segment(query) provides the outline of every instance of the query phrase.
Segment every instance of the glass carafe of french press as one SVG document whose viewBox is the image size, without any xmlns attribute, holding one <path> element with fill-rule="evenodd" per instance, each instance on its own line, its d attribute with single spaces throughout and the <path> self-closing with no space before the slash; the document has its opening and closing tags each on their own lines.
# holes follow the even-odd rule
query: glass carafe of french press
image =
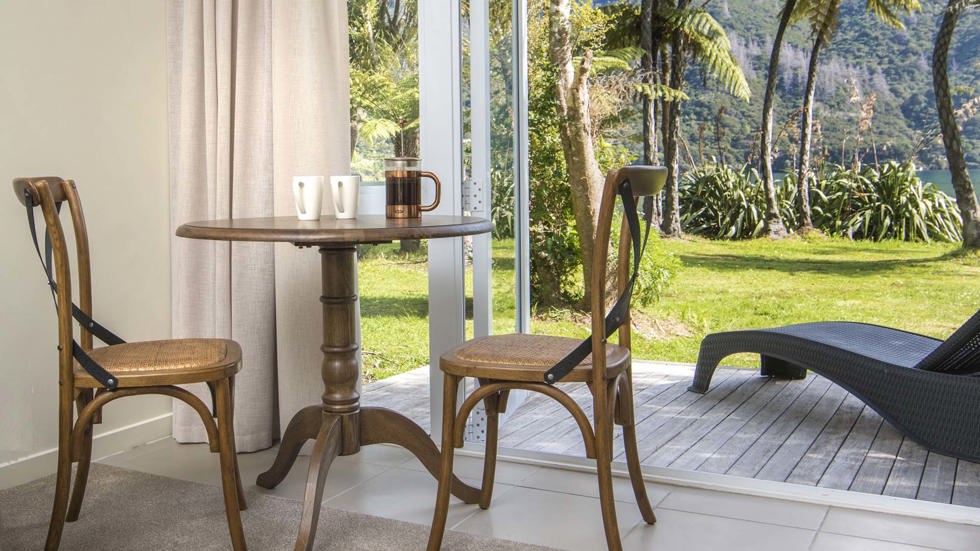
<svg viewBox="0 0 980 551">
<path fill-rule="evenodd" d="M 397 158 L 387 158 L 384 162 L 386 189 L 386 217 L 391 218 L 419 218 L 424 211 L 431 211 L 437 207 L 440 201 L 441 184 L 438 178 L 434 173 L 421 170 L 421 163 L 419 158 L 411 157 L 401 157 Z M 430 205 L 422 205 L 421 178 L 429 178 L 435 183 L 435 199 Z"/>
</svg>

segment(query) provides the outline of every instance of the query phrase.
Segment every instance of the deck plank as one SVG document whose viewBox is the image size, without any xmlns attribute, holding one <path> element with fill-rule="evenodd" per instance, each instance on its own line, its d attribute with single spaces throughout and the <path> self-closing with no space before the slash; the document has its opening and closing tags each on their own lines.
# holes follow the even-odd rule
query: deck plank
<svg viewBox="0 0 980 551">
<path fill-rule="evenodd" d="M 730 394 L 739 388 L 746 379 L 742 376 L 728 376 L 704 395 L 687 392 L 687 381 L 678 381 L 675 385 L 679 395 L 652 414 L 644 417 L 638 424 L 637 431 L 639 455 L 643 464 L 662 466 L 654 456 L 665 442 L 706 413 Z"/>
<path fill-rule="evenodd" d="M 523 449 L 530 442 L 534 442 L 541 434 L 552 430 L 553 424 L 570 416 L 561 404 L 547 396 L 537 393 L 531 393 L 518 413 L 514 414 L 500 429 L 499 446 Z M 583 383 L 574 385 L 562 385 L 566 392 L 581 404 L 589 394 L 588 390 Z"/>
<path fill-rule="evenodd" d="M 816 486 L 838 489 L 848 489 L 853 481 L 867 454 L 883 420 L 878 414 L 869 408 L 864 408 L 838 452 Z"/>
<path fill-rule="evenodd" d="M 895 497 L 915 499 L 921 483 L 924 468 L 928 451 L 920 445 L 908 438 L 904 438 L 898 451 L 894 467 L 890 473 L 882 494 Z"/>
<path fill-rule="evenodd" d="M 792 472 L 784 480 L 788 482 L 809 485 L 816 485 L 822 477 L 840 449 L 863 408 L 863 403 L 836 385 L 831 385 L 827 393 L 837 398 L 837 407 L 832 418 L 817 432 L 816 436 L 806 454 L 798 463 Z"/>
<path fill-rule="evenodd" d="M 771 380 L 765 380 L 757 392 L 737 406 L 724 420 L 716 425 L 706 434 L 668 465 L 671 468 L 690 470 L 696 470 L 708 459 L 717 453 L 722 446 L 735 434 L 744 429 L 761 410 L 771 404 L 778 393 L 785 389 L 785 385 L 778 384 Z M 616 460 L 623 460 L 618 456 Z"/>
<path fill-rule="evenodd" d="M 960 460 L 957 465 L 957 469 L 952 498 L 951 500 L 953 504 L 976 507 L 980 507 L 980 464 Z"/>
<path fill-rule="evenodd" d="M 880 426 L 877 434 L 870 448 L 853 481 L 848 489 L 854 491 L 873 494 L 882 494 L 892 471 L 896 464 L 896 459 L 903 440 L 901 433 L 887 422 L 883 422 Z"/>
<path fill-rule="evenodd" d="M 660 431 L 658 438 L 649 444 L 658 446 L 657 452 L 650 458 L 649 463 L 655 465 L 668 466 L 725 420 L 742 404 L 748 400 L 763 387 L 766 379 L 753 375 L 742 377 L 738 386 L 730 393 L 698 416 L 695 416 L 695 409 L 685 413 L 685 417 L 691 416 L 683 422 L 672 423 L 669 430 Z"/>
<path fill-rule="evenodd" d="M 728 472 L 737 461 L 742 457 L 802 394 L 815 385 L 826 388 L 826 383 L 818 380 L 811 375 L 804 381 L 770 381 L 769 384 L 781 386 L 781 390 L 776 395 L 767 407 L 762 408 L 742 427 L 735 431 L 715 453 L 704 461 L 696 470 L 721 474 Z"/>
<path fill-rule="evenodd" d="M 980 507 L 980 465 L 932 453 L 905 437 L 859 400 L 825 378 L 810 373 L 805 380 L 782 380 L 759 377 L 757 371 L 723 368 L 716 370 L 709 392 L 703 395 L 688 392 L 694 366 L 637 362 L 634 371 L 634 398 L 641 459 L 645 465 L 740 476 L 968 506 Z M 560 404 L 545 396 L 533 392 L 500 428 L 500 449 L 510 448 L 585 456 L 578 426 Z M 363 404 L 392 407 L 428 428 L 428 371 L 421 369 L 365 386 Z M 561 385 L 590 417 L 592 412 L 591 394 L 584 384 Z M 613 441 L 615 458 L 624 461 L 621 432 L 617 430 Z"/>
<path fill-rule="evenodd" d="M 740 476 L 752 478 L 760 471 L 771 458 L 789 435 L 794 431 L 826 392 L 830 385 L 826 379 L 815 379 L 767 429 L 735 463 L 726 473 L 735 476 Z"/>
<path fill-rule="evenodd" d="M 956 459 L 931 452 L 928 453 L 922 475 L 922 480 L 915 499 L 917 499 L 942 503 L 951 503 L 956 470 Z"/>
<path fill-rule="evenodd" d="M 645 442 L 646 446 L 657 450 L 644 460 L 645 464 L 661 467 L 668 465 L 719 423 L 741 403 L 757 391 L 763 382 L 757 377 L 738 376 L 727 379 L 726 384 L 720 385 L 715 393 L 708 393 L 678 414 L 672 423 L 665 424 L 651 439 Z"/>
<path fill-rule="evenodd" d="M 771 458 L 755 477 L 762 479 L 780 481 L 785 481 L 796 468 L 804 457 L 815 443 L 813 434 L 819 434 L 834 416 L 846 395 L 846 391 L 835 385 L 831 385 L 813 408 L 796 428 L 786 439 Z"/>
</svg>

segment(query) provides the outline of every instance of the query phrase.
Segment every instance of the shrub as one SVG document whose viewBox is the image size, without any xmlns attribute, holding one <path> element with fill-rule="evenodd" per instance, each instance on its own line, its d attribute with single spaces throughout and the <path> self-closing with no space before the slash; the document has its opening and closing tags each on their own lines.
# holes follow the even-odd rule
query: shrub
<svg viewBox="0 0 980 551">
<path fill-rule="evenodd" d="M 659 300 L 667 290 L 681 266 L 680 260 L 665 248 L 656 226 L 652 224 L 649 235 L 641 261 L 632 297 L 632 305 L 645 306 L 653 304 Z M 611 225 L 613 229 L 610 241 L 609 258 L 610 271 L 614 273 L 618 260 L 618 248 L 622 216 L 618 214 Z M 645 223 L 642 219 L 641 211 L 641 234 L 640 238 L 642 243 L 642 233 L 645 229 Z"/>
<path fill-rule="evenodd" d="M 925 184 L 917 177 L 911 164 L 888 162 L 880 167 L 866 166 L 858 172 L 836 165 L 825 165 L 810 189 L 811 214 L 814 227 L 828 234 L 848 237 L 852 239 L 926 241 L 936 240 L 954 242 L 961 239 L 961 218 L 954 200 L 931 184 Z M 735 239 L 758 237 L 764 231 L 765 197 L 757 171 L 746 166 L 738 170 L 725 166 L 708 164 L 688 172 L 683 178 L 680 187 L 681 219 L 685 232 L 712 238 Z M 799 224 L 794 205 L 797 191 L 795 175 L 790 174 L 776 184 L 777 201 L 786 228 L 797 229 Z"/>
<path fill-rule="evenodd" d="M 633 294 L 633 304 L 641 306 L 648 306 L 658 301 L 665 293 L 681 268 L 681 262 L 674 254 L 666 250 L 658 233 L 654 228 L 651 233 L 642 259 Z"/>
<path fill-rule="evenodd" d="M 530 173 L 529 206 L 530 272 L 531 302 L 539 306 L 570 304 L 575 300 L 573 296 L 578 286 L 575 278 L 581 264 L 581 256 L 579 242 L 575 228 L 570 189 L 565 178 L 566 172 L 560 139 L 556 125 L 550 127 L 539 122 L 530 126 L 539 130 L 529 135 Z M 534 113 L 529 113 L 529 120 L 535 121 Z"/>
<path fill-rule="evenodd" d="M 831 166 L 821 174 L 811 190 L 812 217 L 815 226 L 829 234 L 844 236 L 854 239 L 920 241 L 936 240 L 953 242 L 961 240 L 961 218 L 954 200 L 931 184 L 925 184 L 917 177 L 911 164 L 888 162 L 879 169 L 869 165 L 856 172 L 840 166 Z"/>
<path fill-rule="evenodd" d="M 513 175 L 503 170 L 495 169 L 491 171 L 491 202 L 490 211 L 491 219 L 494 225 L 493 234 L 494 239 L 506 239 L 514 237 L 515 188 Z"/>
<path fill-rule="evenodd" d="M 685 232 L 712 238 L 729 239 L 740 239 L 758 237 L 765 229 L 765 197 L 758 172 L 744 164 L 738 171 L 726 165 L 707 164 L 688 172 L 683 177 L 679 187 L 679 195 L 682 226 Z M 795 186 L 776 184 L 777 198 L 781 214 L 787 227 L 796 227 L 796 216 L 792 208 L 796 192 Z"/>
</svg>

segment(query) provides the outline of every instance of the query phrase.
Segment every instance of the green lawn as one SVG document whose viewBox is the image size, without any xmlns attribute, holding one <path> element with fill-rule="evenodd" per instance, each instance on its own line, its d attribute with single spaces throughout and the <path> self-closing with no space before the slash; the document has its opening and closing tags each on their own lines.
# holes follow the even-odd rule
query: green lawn
<svg viewBox="0 0 980 551">
<path fill-rule="evenodd" d="M 822 320 L 851 320 L 886 325 L 943 338 L 980 307 L 980 254 L 959 254 L 956 245 L 942 244 L 876 243 L 825 238 L 793 239 L 774 241 L 765 239 L 735 242 L 692 239 L 665 241 L 664 248 L 681 260 L 681 268 L 670 288 L 658 304 L 642 309 L 635 319 L 634 355 L 638 358 L 694 363 L 701 338 L 710 332 Z M 403 256 L 395 252 L 396 246 L 371 247 L 359 265 L 365 375 L 380 379 L 427 363 L 427 265 L 424 255 Z M 512 241 L 501 241 L 494 244 L 494 332 L 513 331 L 514 322 Z M 550 311 L 536 314 L 532 322 L 533 332 L 587 336 L 587 322 L 583 315 Z M 726 364 L 754 366 L 758 359 L 749 356 L 728 358 Z"/>
</svg>

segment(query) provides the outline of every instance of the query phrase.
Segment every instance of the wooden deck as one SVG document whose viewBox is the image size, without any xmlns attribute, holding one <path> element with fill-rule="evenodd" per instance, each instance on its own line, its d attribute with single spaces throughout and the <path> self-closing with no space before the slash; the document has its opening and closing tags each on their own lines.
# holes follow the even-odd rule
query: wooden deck
<svg viewBox="0 0 980 551">
<path fill-rule="evenodd" d="M 643 465 L 689 470 L 946 503 L 980 507 L 980 465 L 932 453 L 904 437 L 859 400 L 825 378 L 810 374 L 805 380 L 783 381 L 760 377 L 755 370 L 718 368 L 708 393 L 701 395 L 687 391 L 693 376 L 693 366 L 642 362 L 634 367 L 635 404 L 640 455 Z M 500 447 L 585 456 L 577 426 L 558 404 L 543 395 L 532 394 L 500 429 Z M 424 368 L 364 387 L 363 403 L 393 407 L 428 428 L 428 370 Z M 565 387 L 591 413 L 587 388 Z M 617 461 L 623 461 L 621 436 L 616 436 Z"/>
</svg>

